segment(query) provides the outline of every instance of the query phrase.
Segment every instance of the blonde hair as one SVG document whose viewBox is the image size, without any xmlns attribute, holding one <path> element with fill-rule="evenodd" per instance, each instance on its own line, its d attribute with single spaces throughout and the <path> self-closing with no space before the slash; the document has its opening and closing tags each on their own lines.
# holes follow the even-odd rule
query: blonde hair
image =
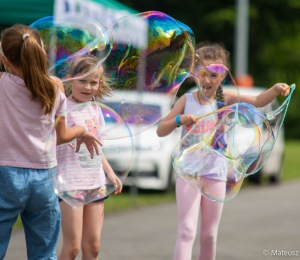
<svg viewBox="0 0 300 260">
<path fill-rule="evenodd" d="M 98 58 L 92 55 L 82 57 L 75 61 L 70 67 L 70 68 L 68 72 L 68 76 L 71 78 L 88 72 L 95 68 L 96 66 L 99 62 Z M 111 92 L 112 90 L 110 86 L 111 85 L 105 73 L 103 65 L 101 65 L 103 68 L 103 72 L 100 76 L 100 85 L 95 95 L 95 98 L 99 100 L 104 96 L 111 96 Z M 72 93 L 72 79 L 64 84 L 65 88 L 66 96 L 70 96 Z"/>
<path fill-rule="evenodd" d="M 22 71 L 25 84 L 31 94 L 31 101 L 38 99 L 41 103 L 41 107 L 45 114 L 50 114 L 53 110 L 55 104 L 57 92 L 54 81 L 48 74 L 47 58 L 43 49 L 41 38 L 38 33 L 34 28 L 23 25 L 15 25 L 3 31 L 1 39 L 1 44 L 3 55 L 11 64 Z"/>
<path fill-rule="evenodd" d="M 214 61 L 218 60 L 222 60 L 222 64 L 225 65 L 230 71 L 230 64 L 229 60 L 230 54 L 224 47 L 223 44 L 218 44 L 216 43 L 212 44 L 208 42 L 202 42 L 204 43 L 199 43 L 196 47 L 196 52 L 202 61 L 205 60 L 210 60 Z M 221 84 L 220 84 L 216 92 L 216 100 L 220 102 L 218 105 L 219 109 L 220 108 L 224 106 L 224 99 L 223 88 Z"/>
</svg>

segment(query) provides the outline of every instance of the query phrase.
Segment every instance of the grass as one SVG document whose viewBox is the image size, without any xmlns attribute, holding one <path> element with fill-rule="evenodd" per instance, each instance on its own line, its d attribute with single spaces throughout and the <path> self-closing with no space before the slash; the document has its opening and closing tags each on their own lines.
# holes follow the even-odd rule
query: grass
<svg viewBox="0 0 300 260">
<path fill-rule="evenodd" d="M 293 179 L 298 178 L 300 177 L 300 161 L 299 157 L 300 151 L 300 140 L 287 140 L 285 144 L 285 150 L 284 157 L 285 155 L 284 164 L 284 173 L 283 180 L 289 180 Z"/>
<path fill-rule="evenodd" d="M 167 194 L 166 193 L 151 191 L 139 191 L 136 197 L 132 195 L 129 188 L 124 188 L 123 194 L 115 195 L 110 195 L 109 199 L 105 203 L 105 214 L 118 211 L 122 211 L 144 206 L 164 203 L 171 202 L 175 201 L 175 191 Z M 300 151 L 300 140 L 290 140 L 286 141 L 285 148 L 285 159 L 283 181 L 292 180 L 300 177 L 299 171 L 300 167 L 300 161 L 299 157 Z M 15 228 L 21 228 L 22 224 L 19 217 L 14 227 Z M 244 182 L 242 187 L 248 187 L 251 185 L 246 178 Z M 267 184 L 267 179 L 262 182 Z"/>
<path fill-rule="evenodd" d="M 158 192 L 152 191 L 139 191 L 137 195 L 135 196 L 130 194 L 130 189 L 126 189 L 121 193 L 123 194 L 115 195 L 110 195 L 109 199 L 105 202 L 105 213 L 115 212 L 117 211 L 140 207 L 148 205 L 153 205 L 161 203 L 165 203 L 175 201 L 175 189 L 173 192 L 169 193 Z"/>
</svg>

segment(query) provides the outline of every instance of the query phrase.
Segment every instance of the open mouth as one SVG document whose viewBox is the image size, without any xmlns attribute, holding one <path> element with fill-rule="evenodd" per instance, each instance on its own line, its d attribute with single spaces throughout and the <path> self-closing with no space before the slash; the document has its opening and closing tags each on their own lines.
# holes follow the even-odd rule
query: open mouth
<svg viewBox="0 0 300 260">
<path fill-rule="evenodd" d="M 92 93 L 86 93 L 82 92 L 80 93 L 87 96 L 91 94 Z"/>
<path fill-rule="evenodd" d="M 211 89 L 211 87 L 209 86 L 202 86 L 203 91 L 207 91 Z"/>
</svg>

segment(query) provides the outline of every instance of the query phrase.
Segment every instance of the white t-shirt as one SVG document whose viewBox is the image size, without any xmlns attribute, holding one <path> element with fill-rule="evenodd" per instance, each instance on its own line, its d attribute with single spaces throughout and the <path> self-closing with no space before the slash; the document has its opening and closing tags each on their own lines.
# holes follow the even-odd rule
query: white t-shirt
<svg viewBox="0 0 300 260">
<path fill-rule="evenodd" d="M 57 147 L 57 159 L 58 163 L 57 170 L 57 177 L 58 191 L 94 189 L 107 184 L 107 180 L 102 165 L 102 152 L 99 156 L 95 154 L 94 159 L 90 159 L 90 155 L 86 148 L 85 144 L 83 143 L 80 148 L 79 152 L 75 154 L 75 150 L 68 144 L 62 144 Z M 90 132 L 99 138 L 101 138 L 101 127 L 105 125 L 104 118 L 100 106 L 91 102 L 87 102 L 83 104 L 80 104 L 67 100 L 67 109 L 68 113 L 66 120 L 67 127 L 78 125 L 85 127 Z M 76 140 L 70 143 L 76 148 Z"/>
</svg>

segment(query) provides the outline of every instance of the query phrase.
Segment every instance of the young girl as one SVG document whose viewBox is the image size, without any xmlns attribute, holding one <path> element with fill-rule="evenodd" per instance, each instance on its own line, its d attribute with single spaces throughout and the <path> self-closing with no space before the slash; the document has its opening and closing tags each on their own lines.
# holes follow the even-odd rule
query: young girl
<svg viewBox="0 0 300 260">
<path fill-rule="evenodd" d="M 60 201 L 60 206 L 62 214 L 63 247 L 58 259 L 63 260 L 75 259 L 80 250 L 81 244 L 83 259 L 98 259 L 98 255 L 100 246 L 100 239 L 104 215 L 104 200 L 108 198 L 106 196 L 82 207 L 74 209 L 64 201 Z M 67 102 L 68 109 L 74 108 L 79 103 L 84 103 L 80 107 L 73 110 L 67 116 L 68 121 L 67 124 L 74 124 L 83 126 L 98 137 L 101 135 L 100 128 L 105 124 L 102 112 L 100 107 L 90 100 L 100 99 L 105 95 L 110 95 L 110 89 L 105 78 L 102 65 L 87 76 L 79 79 L 73 80 L 66 86 Z M 78 167 L 75 174 L 81 174 L 85 175 L 84 180 L 81 180 L 79 187 L 76 181 L 72 167 L 77 159 L 71 146 L 66 145 L 62 145 L 57 148 L 58 164 L 58 172 L 66 178 L 73 175 L 73 182 L 69 182 L 68 189 L 61 190 L 62 194 L 71 196 L 77 198 L 83 198 L 86 196 L 101 194 L 102 189 L 105 193 L 107 183 L 105 173 L 106 173 L 109 180 L 113 183 L 116 188 L 114 194 L 120 193 L 122 189 L 122 184 L 119 178 L 115 174 L 102 152 L 102 163 L 101 167 L 94 170 L 89 169 L 88 174 L 86 168 Z M 98 63 L 98 59 L 93 56 L 86 56 L 74 62 L 71 67 L 69 72 L 69 76 L 74 77 L 78 75 L 89 71 Z M 59 167 L 64 164 L 64 169 Z M 70 158 L 72 158 L 72 164 L 70 164 Z"/>
<path fill-rule="evenodd" d="M 199 260 L 215 260 L 216 250 L 217 233 L 223 207 L 223 203 L 215 202 L 204 197 L 188 184 L 181 178 L 177 178 L 176 185 L 176 194 L 179 220 L 177 240 L 174 255 L 174 260 L 190 260 L 192 256 L 192 248 L 196 234 L 199 210 L 201 207 L 200 240 L 200 247 Z M 238 101 L 237 94 L 233 92 L 229 92 L 223 93 L 221 83 L 225 76 L 223 76 L 203 67 L 199 75 L 200 87 L 205 97 L 199 92 L 187 93 L 180 98 L 174 106 L 170 113 L 159 124 L 157 132 L 159 136 L 164 136 L 172 132 L 178 125 L 183 124 L 182 137 L 185 136 L 188 131 L 196 122 L 195 117 L 201 116 L 212 112 L 212 106 L 218 108 L 215 103 L 215 99 L 221 103 L 225 101 L 226 105 L 232 104 Z M 228 61 L 229 53 L 219 44 L 205 45 L 201 44 L 196 51 L 200 58 L 204 66 L 221 66 L 219 64 L 229 66 Z M 257 107 L 263 107 L 275 99 L 280 94 L 287 96 L 289 91 L 284 92 L 288 85 L 281 83 L 277 83 L 271 88 L 257 96 L 240 96 L 240 101 L 252 104 Z M 197 137 L 199 142 L 203 140 L 207 135 L 212 135 L 211 131 L 203 131 L 200 126 L 200 130 Z M 221 194 L 225 194 L 225 181 L 220 181 L 217 186 Z M 213 174 L 216 176 L 223 176 L 221 165 L 219 171 Z M 217 122 L 209 122 L 213 127 Z M 200 122 L 203 123 L 205 127 L 208 122 Z"/>
<path fill-rule="evenodd" d="M 10 239 L 12 228 L 20 213 L 25 233 L 28 259 L 56 259 L 55 247 L 58 239 L 61 219 L 59 205 L 48 175 L 49 171 L 55 175 L 56 157 L 56 143 L 48 151 L 47 158 L 45 153 L 46 142 L 50 135 L 57 135 L 57 144 L 66 143 L 77 137 L 78 143 L 85 142 L 92 153 L 93 147 L 98 149 L 96 143 L 101 144 L 98 138 L 92 135 L 82 127 L 78 126 L 66 129 L 64 117 L 59 120 L 55 130 L 55 123 L 56 117 L 65 112 L 66 102 L 62 83 L 59 79 L 49 77 L 47 73 L 47 61 L 42 42 L 36 30 L 30 27 L 22 25 L 16 25 L 3 31 L 0 47 L 1 60 L 9 73 L 0 73 L 0 142 L 1 146 L 0 153 L 0 259 L 4 258 Z"/>
</svg>

